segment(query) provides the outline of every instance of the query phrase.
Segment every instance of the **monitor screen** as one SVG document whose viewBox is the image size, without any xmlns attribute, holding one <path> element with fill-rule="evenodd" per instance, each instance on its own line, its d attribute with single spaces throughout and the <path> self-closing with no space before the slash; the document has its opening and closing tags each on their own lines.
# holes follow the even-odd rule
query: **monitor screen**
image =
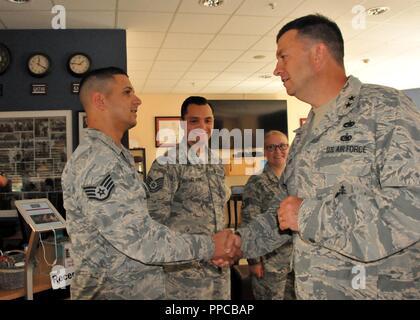
<svg viewBox="0 0 420 320">
<path fill-rule="evenodd" d="M 245 148 L 250 147 L 254 149 L 259 148 L 263 148 L 263 145 L 258 145 L 256 138 L 258 128 L 264 130 L 263 134 L 271 130 L 278 130 L 288 135 L 287 116 L 287 100 L 209 100 L 214 110 L 214 115 L 215 119 L 214 128 L 218 130 L 227 129 L 231 133 L 235 129 L 239 130 L 242 136 L 241 145 Z M 230 138 L 229 148 L 234 149 L 234 143 L 233 138 Z M 221 148 L 227 148 L 220 143 L 219 143 Z M 244 142 L 249 141 L 250 146 Z M 248 136 L 251 132 L 252 137 Z M 248 137 L 244 138 L 247 133 Z M 214 134 L 212 138 L 214 141 Z"/>
</svg>

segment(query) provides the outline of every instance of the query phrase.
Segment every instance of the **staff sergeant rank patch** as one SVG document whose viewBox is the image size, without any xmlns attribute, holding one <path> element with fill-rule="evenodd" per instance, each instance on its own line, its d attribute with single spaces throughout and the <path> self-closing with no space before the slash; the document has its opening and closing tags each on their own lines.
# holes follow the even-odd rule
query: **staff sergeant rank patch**
<svg viewBox="0 0 420 320">
<path fill-rule="evenodd" d="M 154 181 L 151 177 L 147 177 L 145 182 L 150 193 L 155 193 L 162 189 L 164 180 L 164 177 L 158 178 L 155 180 Z"/>
<path fill-rule="evenodd" d="M 110 197 L 111 193 L 114 188 L 114 183 L 110 175 L 108 174 L 102 181 L 98 186 L 93 186 L 83 187 L 84 190 L 88 198 L 100 201 L 104 201 L 108 199 Z"/>
</svg>

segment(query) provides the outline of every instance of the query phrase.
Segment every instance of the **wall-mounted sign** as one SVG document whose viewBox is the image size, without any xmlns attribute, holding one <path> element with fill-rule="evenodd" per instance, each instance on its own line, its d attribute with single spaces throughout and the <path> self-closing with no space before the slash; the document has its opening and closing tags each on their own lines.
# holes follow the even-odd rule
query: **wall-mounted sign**
<svg viewBox="0 0 420 320">
<path fill-rule="evenodd" d="M 31 87 L 31 94 L 34 95 L 45 95 L 47 94 L 47 90 L 48 86 L 45 84 L 32 84 Z"/>
<path fill-rule="evenodd" d="M 72 83 L 71 86 L 71 91 L 73 94 L 77 94 L 79 93 L 80 83 Z"/>
</svg>

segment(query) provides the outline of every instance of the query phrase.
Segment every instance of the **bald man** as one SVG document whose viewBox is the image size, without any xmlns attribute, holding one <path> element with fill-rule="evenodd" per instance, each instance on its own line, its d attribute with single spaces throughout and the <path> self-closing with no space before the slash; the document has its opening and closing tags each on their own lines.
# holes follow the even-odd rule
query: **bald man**
<svg viewBox="0 0 420 320">
<path fill-rule="evenodd" d="M 71 239 L 71 252 L 75 265 L 75 277 L 71 286 L 71 299 L 165 299 L 162 268 L 160 265 L 170 262 L 216 259 L 229 256 L 230 260 L 241 253 L 234 250 L 225 253 L 224 244 L 229 237 L 234 237 L 231 232 L 224 231 L 212 236 L 185 234 L 178 234 L 151 219 L 147 211 L 146 194 L 129 151 L 120 142 L 125 131 L 136 125 L 137 111 L 142 102 L 136 95 L 127 75 L 123 70 L 113 67 L 93 70 L 80 83 L 80 98 L 87 115 L 88 127 L 85 139 L 75 151 L 65 168 L 62 177 L 63 193 L 67 219 L 67 229 Z"/>
</svg>

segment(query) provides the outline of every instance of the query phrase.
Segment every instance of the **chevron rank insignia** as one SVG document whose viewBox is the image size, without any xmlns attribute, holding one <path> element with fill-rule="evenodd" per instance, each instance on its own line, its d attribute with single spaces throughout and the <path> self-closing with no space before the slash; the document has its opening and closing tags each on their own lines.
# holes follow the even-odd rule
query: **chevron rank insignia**
<svg viewBox="0 0 420 320">
<path fill-rule="evenodd" d="M 145 181 L 149 192 L 154 193 L 155 193 L 162 189 L 164 180 L 164 177 L 159 178 L 155 180 L 154 181 L 151 177 L 147 177 Z"/>
<path fill-rule="evenodd" d="M 93 186 L 83 187 L 84 190 L 88 198 L 100 201 L 104 201 L 108 199 L 110 197 L 111 193 L 114 188 L 114 183 L 110 175 L 108 174 L 102 181 L 98 186 Z"/>
</svg>

